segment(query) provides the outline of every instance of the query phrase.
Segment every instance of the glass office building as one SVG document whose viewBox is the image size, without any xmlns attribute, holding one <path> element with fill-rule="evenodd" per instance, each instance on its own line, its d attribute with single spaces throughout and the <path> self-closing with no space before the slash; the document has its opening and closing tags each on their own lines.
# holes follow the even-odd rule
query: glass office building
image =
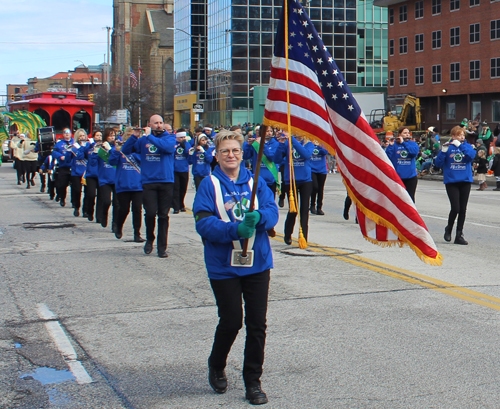
<svg viewBox="0 0 500 409">
<path fill-rule="evenodd" d="M 267 86 L 269 82 L 274 40 L 282 6 L 282 0 L 188 0 L 175 0 L 174 12 L 175 28 L 193 33 L 194 28 L 204 20 L 193 12 L 200 9 L 201 1 L 205 1 L 206 13 L 206 43 L 202 41 L 203 55 L 206 50 L 206 73 L 201 74 L 202 81 L 206 77 L 206 93 L 201 94 L 205 109 L 201 122 L 224 125 L 248 122 L 261 122 L 262 118 L 253 118 L 253 92 L 256 87 Z M 358 91 L 369 92 L 371 87 L 385 87 L 387 60 L 387 51 L 383 48 L 387 38 L 387 10 L 373 6 L 372 1 L 348 0 L 303 0 L 304 7 L 349 84 Z M 181 33 L 177 30 L 175 44 L 176 93 L 183 93 L 196 91 L 196 85 L 192 80 L 198 76 L 193 72 L 198 67 L 192 57 L 198 53 L 188 47 L 196 47 L 196 41 L 180 40 Z M 205 67 L 203 60 L 200 68 Z"/>
</svg>

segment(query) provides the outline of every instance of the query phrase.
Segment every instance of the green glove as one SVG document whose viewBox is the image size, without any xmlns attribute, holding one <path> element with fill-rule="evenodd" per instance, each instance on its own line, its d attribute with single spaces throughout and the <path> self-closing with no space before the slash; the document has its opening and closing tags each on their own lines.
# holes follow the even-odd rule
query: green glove
<svg viewBox="0 0 500 409">
<path fill-rule="evenodd" d="M 237 230 L 237 232 L 238 236 L 243 238 L 247 239 L 251 238 L 254 233 L 255 229 L 254 227 L 249 226 L 244 223 L 246 222 L 242 222 L 238 225 Z"/>
<path fill-rule="evenodd" d="M 254 211 L 250 212 L 245 212 L 245 217 L 243 221 L 244 224 L 249 227 L 255 228 L 255 227 L 259 222 L 261 218 L 261 214 L 257 211 Z"/>
</svg>

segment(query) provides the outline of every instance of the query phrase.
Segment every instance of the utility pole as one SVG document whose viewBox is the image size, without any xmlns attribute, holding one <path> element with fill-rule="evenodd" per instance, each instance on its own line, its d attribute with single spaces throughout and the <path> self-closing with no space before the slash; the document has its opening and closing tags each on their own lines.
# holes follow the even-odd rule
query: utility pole
<svg viewBox="0 0 500 409">
<path fill-rule="evenodd" d="M 120 30 L 120 50 L 121 48 L 120 55 L 120 109 L 123 109 L 124 105 L 124 75 L 125 53 L 125 40 L 124 36 L 125 32 L 123 24 L 122 23 Z"/>
<path fill-rule="evenodd" d="M 109 96 L 110 90 L 110 39 L 111 27 L 106 27 L 107 31 L 107 59 L 106 74 L 106 78 L 107 92 Z"/>
</svg>

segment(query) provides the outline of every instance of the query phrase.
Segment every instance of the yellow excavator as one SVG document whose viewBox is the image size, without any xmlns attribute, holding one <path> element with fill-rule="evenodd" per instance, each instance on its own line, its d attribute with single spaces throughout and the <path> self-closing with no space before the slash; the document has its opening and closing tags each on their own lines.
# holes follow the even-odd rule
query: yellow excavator
<svg viewBox="0 0 500 409">
<path fill-rule="evenodd" d="M 410 131 L 422 131 L 422 116 L 419 98 L 411 95 L 406 95 L 401 111 L 399 115 L 388 112 L 388 115 L 383 118 L 383 128 L 385 132 L 390 131 L 397 131 L 402 126 L 408 127 Z"/>
</svg>

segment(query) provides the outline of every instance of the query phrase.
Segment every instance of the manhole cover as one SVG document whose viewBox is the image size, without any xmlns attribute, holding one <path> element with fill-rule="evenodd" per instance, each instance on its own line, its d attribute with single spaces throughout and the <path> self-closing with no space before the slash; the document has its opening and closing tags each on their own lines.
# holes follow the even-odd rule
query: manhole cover
<svg viewBox="0 0 500 409">
<path fill-rule="evenodd" d="M 23 223 L 22 226 L 26 229 L 50 229 L 69 228 L 75 227 L 77 226 L 73 223 L 50 222 L 49 222 L 40 222 L 36 223 Z"/>
</svg>

